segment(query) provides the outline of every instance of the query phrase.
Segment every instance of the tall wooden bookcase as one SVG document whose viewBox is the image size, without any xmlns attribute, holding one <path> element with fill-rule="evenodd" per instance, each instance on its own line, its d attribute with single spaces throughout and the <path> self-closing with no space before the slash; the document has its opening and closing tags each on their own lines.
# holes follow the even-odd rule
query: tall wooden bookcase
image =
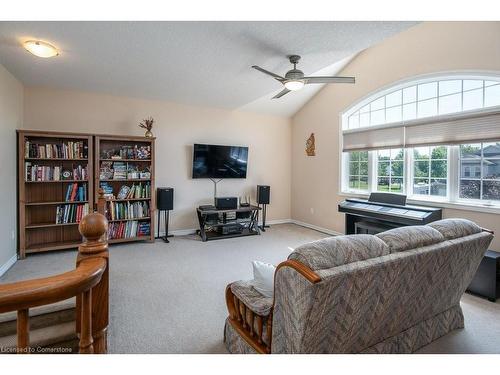
<svg viewBox="0 0 500 375">
<path fill-rule="evenodd" d="M 92 181 L 93 161 L 93 135 L 85 134 L 29 131 L 18 130 L 18 213 L 19 223 L 18 227 L 19 255 L 23 259 L 27 253 L 32 253 L 77 247 L 81 242 L 81 237 L 78 230 L 79 217 L 84 213 L 83 208 L 91 212 L 94 204 L 94 198 Z M 71 190 L 70 198 L 66 199 L 68 190 Z M 76 193 L 72 192 L 74 185 Z"/>
<path fill-rule="evenodd" d="M 93 212 L 96 208 L 97 196 L 101 183 L 105 183 L 112 191 L 106 204 L 109 221 L 110 234 L 115 234 L 108 241 L 113 243 L 146 240 L 154 241 L 155 194 L 154 161 L 154 138 L 54 132 L 17 130 L 18 140 L 18 252 L 20 258 L 25 258 L 26 254 L 79 247 L 82 240 L 78 230 L 78 222 L 86 211 Z M 126 168 L 121 174 L 122 179 L 116 179 L 114 174 L 102 180 L 100 174 L 103 163 Z M 141 192 L 119 200 L 118 195 L 124 185 L 131 187 L 140 186 L 134 190 Z M 111 217 L 112 208 L 121 215 L 126 208 L 125 217 Z M 123 234 L 116 231 L 122 222 Z M 86 176 L 82 180 L 81 175 L 86 168 Z M 137 209 L 139 205 L 142 210 L 138 216 Z M 116 205 L 121 205 L 122 211 L 116 209 Z M 146 184 L 149 192 L 146 196 Z"/>
<path fill-rule="evenodd" d="M 107 193 L 112 195 L 111 199 L 106 199 L 106 213 L 109 223 L 109 243 L 113 243 L 137 241 L 154 241 L 155 193 L 154 148 L 155 138 L 103 135 L 95 135 L 95 158 L 94 189 L 96 196 L 101 188 Z"/>
</svg>

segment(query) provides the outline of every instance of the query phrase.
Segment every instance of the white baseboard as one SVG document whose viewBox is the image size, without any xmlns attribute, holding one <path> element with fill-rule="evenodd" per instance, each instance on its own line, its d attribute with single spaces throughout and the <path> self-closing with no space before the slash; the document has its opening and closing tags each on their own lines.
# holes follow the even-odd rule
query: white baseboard
<svg viewBox="0 0 500 375">
<path fill-rule="evenodd" d="M 327 234 L 334 236 L 337 236 L 342 235 L 344 234 L 325 228 L 324 228 L 311 224 L 296 220 L 291 220 L 292 223 L 321 232 Z"/>
<path fill-rule="evenodd" d="M 14 256 L 9 259 L 6 263 L 1 266 L 0 267 L 0 276 L 2 276 L 4 274 L 16 263 L 17 259 L 17 254 L 14 255 Z"/>
</svg>

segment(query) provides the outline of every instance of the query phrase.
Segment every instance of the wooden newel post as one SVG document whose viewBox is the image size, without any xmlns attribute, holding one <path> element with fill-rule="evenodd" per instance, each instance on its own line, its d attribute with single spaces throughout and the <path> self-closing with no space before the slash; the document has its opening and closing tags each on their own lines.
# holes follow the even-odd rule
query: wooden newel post
<svg viewBox="0 0 500 375">
<path fill-rule="evenodd" d="M 89 294 L 77 296 L 77 302 L 76 309 L 77 315 L 76 324 L 77 332 L 80 337 L 80 352 L 89 353 L 107 353 L 107 331 L 109 320 L 109 257 L 107 237 L 108 221 L 102 214 L 95 212 L 84 217 L 79 224 L 79 229 L 80 233 L 84 238 L 83 242 L 79 247 L 79 253 L 77 259 L 77 266 L 86 259 L 98 257 L 105 259 L 107 265 L 100 282 L 93 288 Z M 90 342 L 85 336 L 91 331 L 91 335 Z M 89 311 L 91 311 L 91 316 L 87 317 Z"/>
</svg>

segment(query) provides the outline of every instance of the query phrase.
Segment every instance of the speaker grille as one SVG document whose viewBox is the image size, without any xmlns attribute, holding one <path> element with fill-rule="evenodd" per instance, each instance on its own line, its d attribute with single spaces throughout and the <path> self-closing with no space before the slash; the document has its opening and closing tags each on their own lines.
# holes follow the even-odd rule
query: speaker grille
<svg viewBox="0 0 500 375">
<path fill-rule="evenodd" d="M 266 185 L 257 185 L 257 203 L 260 204 L 269 204 L 270 202 L 270 186 Z"/>
<path fill-rule="evenodd" d="M 168 187 L 161 187 L 157 188 L 157 208 L 160 210 L 173 210 L 173 190 L 175 189 Z"/>
</svg>

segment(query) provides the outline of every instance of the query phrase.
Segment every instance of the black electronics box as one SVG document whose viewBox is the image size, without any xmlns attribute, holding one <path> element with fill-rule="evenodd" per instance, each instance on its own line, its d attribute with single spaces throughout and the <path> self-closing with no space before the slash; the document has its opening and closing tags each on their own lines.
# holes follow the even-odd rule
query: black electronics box
<svg viewBox="0 0 500 375">
<path fill-rule="evenodd" d="M 218 210 L 222 210 L 229 209 L 227 210 L 233 209 L 237 209 L 238 207 L 238 198 L 236 197 L 216 197 L 215 200 L 215 205 Z"/>
<path fill-rule="evenodd" d="M 219 233 L 223 235 L 237 234 L 241 234 L 243 230 L 243 226 L 240 224 L 236 223 L 234 224 L 230 224 L 219 227 Z"/>
<path fill-rule="evenodd" d="M 199 209 L 203 211 L 207 211 L 216 210 L 216 207 L 212 205 L 201 205 L 200 204 Z"/>
</svg>

